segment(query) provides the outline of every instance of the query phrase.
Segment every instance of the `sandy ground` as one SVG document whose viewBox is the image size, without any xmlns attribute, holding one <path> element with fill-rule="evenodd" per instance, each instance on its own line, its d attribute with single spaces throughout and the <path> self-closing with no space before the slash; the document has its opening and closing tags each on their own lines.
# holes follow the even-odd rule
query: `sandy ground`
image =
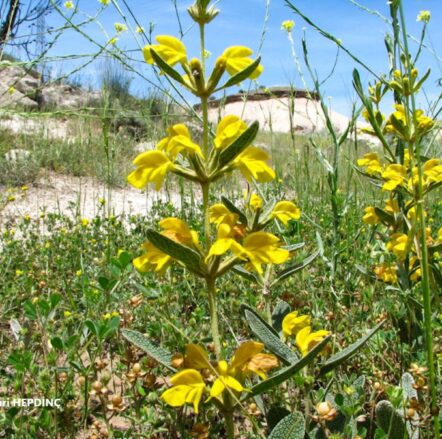
<svg viewBox="0 0 442 439">
<path fill-rule="evenodd" d="M 157 192 L 151 189 L 145 192 L 130 187 L 124 188 L 111 188 L 109 194 L 105 185 L 89 177 L 75 177 L 56 174 L 51 172 L 44 175 L 38 180 L 37 184 L 31 187 L 24 193 L 18 190 L 15 200 L 8 203 L 0 213 L 0 222 L 8 221 L 28 214 L 31 218 L 37 218 L 43 209 L 47 212 L 60 213 L 72 216 L 79 216 L 90 219 L 98 214 L 100 207 L 100 198 L 110 199 L 111 215 L 130 215 L 135 214 L 144 215 L 148 214 L 153 204 L 158 201 L 170 202 L 179 207 L 182 203 L 179 195 L 175 193 L 168 193 L 164 191 Z"/>
</svg>

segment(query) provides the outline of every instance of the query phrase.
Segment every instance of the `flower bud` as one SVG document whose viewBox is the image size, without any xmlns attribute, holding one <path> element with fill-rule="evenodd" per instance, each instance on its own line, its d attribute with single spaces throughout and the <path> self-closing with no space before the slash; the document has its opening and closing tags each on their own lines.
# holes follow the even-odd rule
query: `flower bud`
<svg viewBox="0 0 442 439">
<path fill-rule="evenodd" d="M 208 7 L 211 0 L 196 0 L 194 4 L 187 9 L 188 13 L 195 22 L 201 25 L 208 24 L 218 15 L 220 11 L 213 6 Z"/>
</svg>

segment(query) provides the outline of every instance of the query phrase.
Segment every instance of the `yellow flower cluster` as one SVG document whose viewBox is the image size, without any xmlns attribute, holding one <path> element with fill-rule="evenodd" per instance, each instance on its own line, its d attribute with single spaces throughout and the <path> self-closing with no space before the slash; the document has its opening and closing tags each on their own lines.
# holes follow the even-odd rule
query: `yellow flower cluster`
<svg viewBox="0 0 442 439">
<path fill-rule="evenodd" d="M 199 145 L 193 142 L 188 128 L 183 124 L 174 125 L 168 129 L 168 136 L 159 141 L 155 150 L 147 151 L 142 153 L 136 157 L 133 163 L 137 168 L 128 176 L 128 182 L 136 188 L 141 189 L 150 183 L 154 183 L 156 191 L 160 189 L 167 173 L 171 172 L 194 181 L 217 180 L 223 174 L 238 169 L 248 181 L 267 182 L 275 179 L 275 171 L 268 165 L 269 157 L 265 151 L 252 145 L 247 147 L 229 163 L 218 167 L 216 158 L 227 148 L 232 145 L 247 128 L 246 124 L 236 116 L 229 115 L 223 118 L 217 128 L 216 135 L 213 142 L 215 147 L 215 159 L 210 163 L 206 163 L 204 155 Z"/>
<path fill-rule="evenodd" d="M 203 85 L 203 74 L 200 60 L 194 58 L 189 60 L 186 47 L 180 40 L 175 37 L 166 35 L 159 35 L 155 39 L 158 44 L 148 45 L 143 48 L 144 59 L 149 64 L 158 64 L 155 55 L 161 58 L 162 61 L 172 67 L 179 64 L 185 73 L 182 77 L 180 82 L 196 95 L 200 96 L 204 90 L 205 95 L 210 95 L 215 89 L 219 81 L 225 72 L 233 76 L 243 71 L 253 63 L 251 56 L 253 52 L 250 48 L 243 46 L 232 46 L 227 48 L 217 59 L 215 63 L 215 68 L 209 78 L 208 83 Z M 263 66 L 259 64 L 249 73 L 248 78 L 253 79 L 257 79 L 263 71 Z"/>
<path fill-rule="evenodd" d="M 210 362 L 208 354 L 200 345 L 192 344 L 186 345 L 183 364 L 185 368 L 170 378 L 172 386 L 160 396 L 167 404 L 173 407 L 179 407 L 188 403 L 193 405 L 195 413 L 198 413 L 200 403 L 204 393 L 209 393 L 208 401 L 214 397 L 222 402 L 223 393 L 227 390 L 239 394 L 247 389 L 244 386 L 246 378 L 251 374 L 255 374 L 266 380 L 266 374 L 272 369 L 278 367 L 278 359 L 273 355 L 263 353 L 264 344 L 253 341 L 246 341 L 239 346 L 230 362 L 221 360 L 214 363 Z M 209 391 L 207 383 L 213 383 Z"/>
</svg>

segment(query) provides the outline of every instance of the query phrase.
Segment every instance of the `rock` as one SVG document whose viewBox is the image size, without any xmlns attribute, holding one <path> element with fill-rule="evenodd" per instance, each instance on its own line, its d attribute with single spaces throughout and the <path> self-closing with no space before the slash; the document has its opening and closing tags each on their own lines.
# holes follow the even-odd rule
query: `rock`
<svg viewBox="0 0 442 439">
<path fill-rule="evenodd" d="M 64 109 L 75 109 L 90 106 L 100 99 L 101 94 L 98 92 L 91 92 L 66 84 L 54 84 L 46 85 L 41 89 L 41 105 L 45 107 Z"/>
<path fill-rule="evenodd" d="M 135 145 L 134 150 L 135 152 L 142 153 L 146 151 L 155 149 L 156 147 L 157 142 L 153 141 L 145 141 L 147 142 L 142 142 Z"/>
<path fill-rule="evenodd" d="M 23 161 L 28 158 L 31 154 L 31 152 L 27 150 L 23 149 L 12 149 L 6 153 L 5 156 L 6 160 L 10 161 L 11 162 L 16 162 Z"/>
</svg>

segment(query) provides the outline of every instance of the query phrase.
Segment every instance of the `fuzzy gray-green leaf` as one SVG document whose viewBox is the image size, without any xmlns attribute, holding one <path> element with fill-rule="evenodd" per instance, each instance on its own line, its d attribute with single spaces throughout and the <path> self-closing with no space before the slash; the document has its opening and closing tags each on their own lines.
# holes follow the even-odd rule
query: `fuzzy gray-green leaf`
<svg viewBox="0 0 442 439">
<path fill-rule="evenodd" d="M 290 414 L 281 420 L 272 431 L 268 439 L 304 439 L 305 433 L 305 421 L 303 415 L 299 412 L 295 412 Z"/>
<path fill-rule="evenodd" d="M 219 168 L 221 168 L 228 164 L 233 160 L 251 144 L 255 138 L 258 132 L 259 128 L 259 123 L 255 121 L 230 145 L 226 149 L 221 152 L 219 159 Z"/>
<path fill-rule="evenodd" d="M 156 247 L 164 253 L 181 262 L 190 270 L 199 273 L 201 272 L 201 268 L 200 264 L 201 258 L 198 253 L 190 248 L 183 245 L 168 238 L 153 230 L 148 230 L 146 234 L 149 241 Z"/>
<path fill-rule="evenodd" d="M 252 309 L 246 305 L 242 304 L 241 307 L 241 311 L 248 323 L 252 331 L 266 347 L 270 351 L 281 359 L 285 364 L 292 364 L 297 361 L 299 358 L 296 353 L 280 340 L 278 333 L 269 325 Z"/>
<path fill-rule="evenodd" d="M 376 422 L 379 427 L 386 433 L 389 439 L 404 439 L 408 437 L 406 426 L 404 420 L 401 415 L 397 412 L 393 406 L 389 401 L 384 400 L 379 402 L 376 406 Z"/>
<path fill-rule="evenodd" d="M 360 349 L 380 328 L 383 325 L 384 321 L 382 321 L 366 335 L 344 349 L 333 355 L 321 366 L 320 374 L 324 374 L 334 369 L 356 353 Z"/>
<path fill-rule="evenodd" d="M 124 338 L 125 338 L 131 343 L 141 349 L 145 352 L 151 357 L 166 367 L 173 372 L 177 371 L 171 366 L 172 354 L 168 351 L 161 347 L 154 345 L 149 339 L 139 332 L 127 329 L 123 329 L 121 332 Z"/>
<path fill-rule="evenodd" d="M 286 367 L 266 380 L 262 381 L 251 388 L 246 398 L 263 393 L 284 382 L 290 378 L 307 365 L 311 364 L 330 340 L 330 336 L 328 336 L 312 349 L 304 356 L 295 363 Z"/>
</svg>

